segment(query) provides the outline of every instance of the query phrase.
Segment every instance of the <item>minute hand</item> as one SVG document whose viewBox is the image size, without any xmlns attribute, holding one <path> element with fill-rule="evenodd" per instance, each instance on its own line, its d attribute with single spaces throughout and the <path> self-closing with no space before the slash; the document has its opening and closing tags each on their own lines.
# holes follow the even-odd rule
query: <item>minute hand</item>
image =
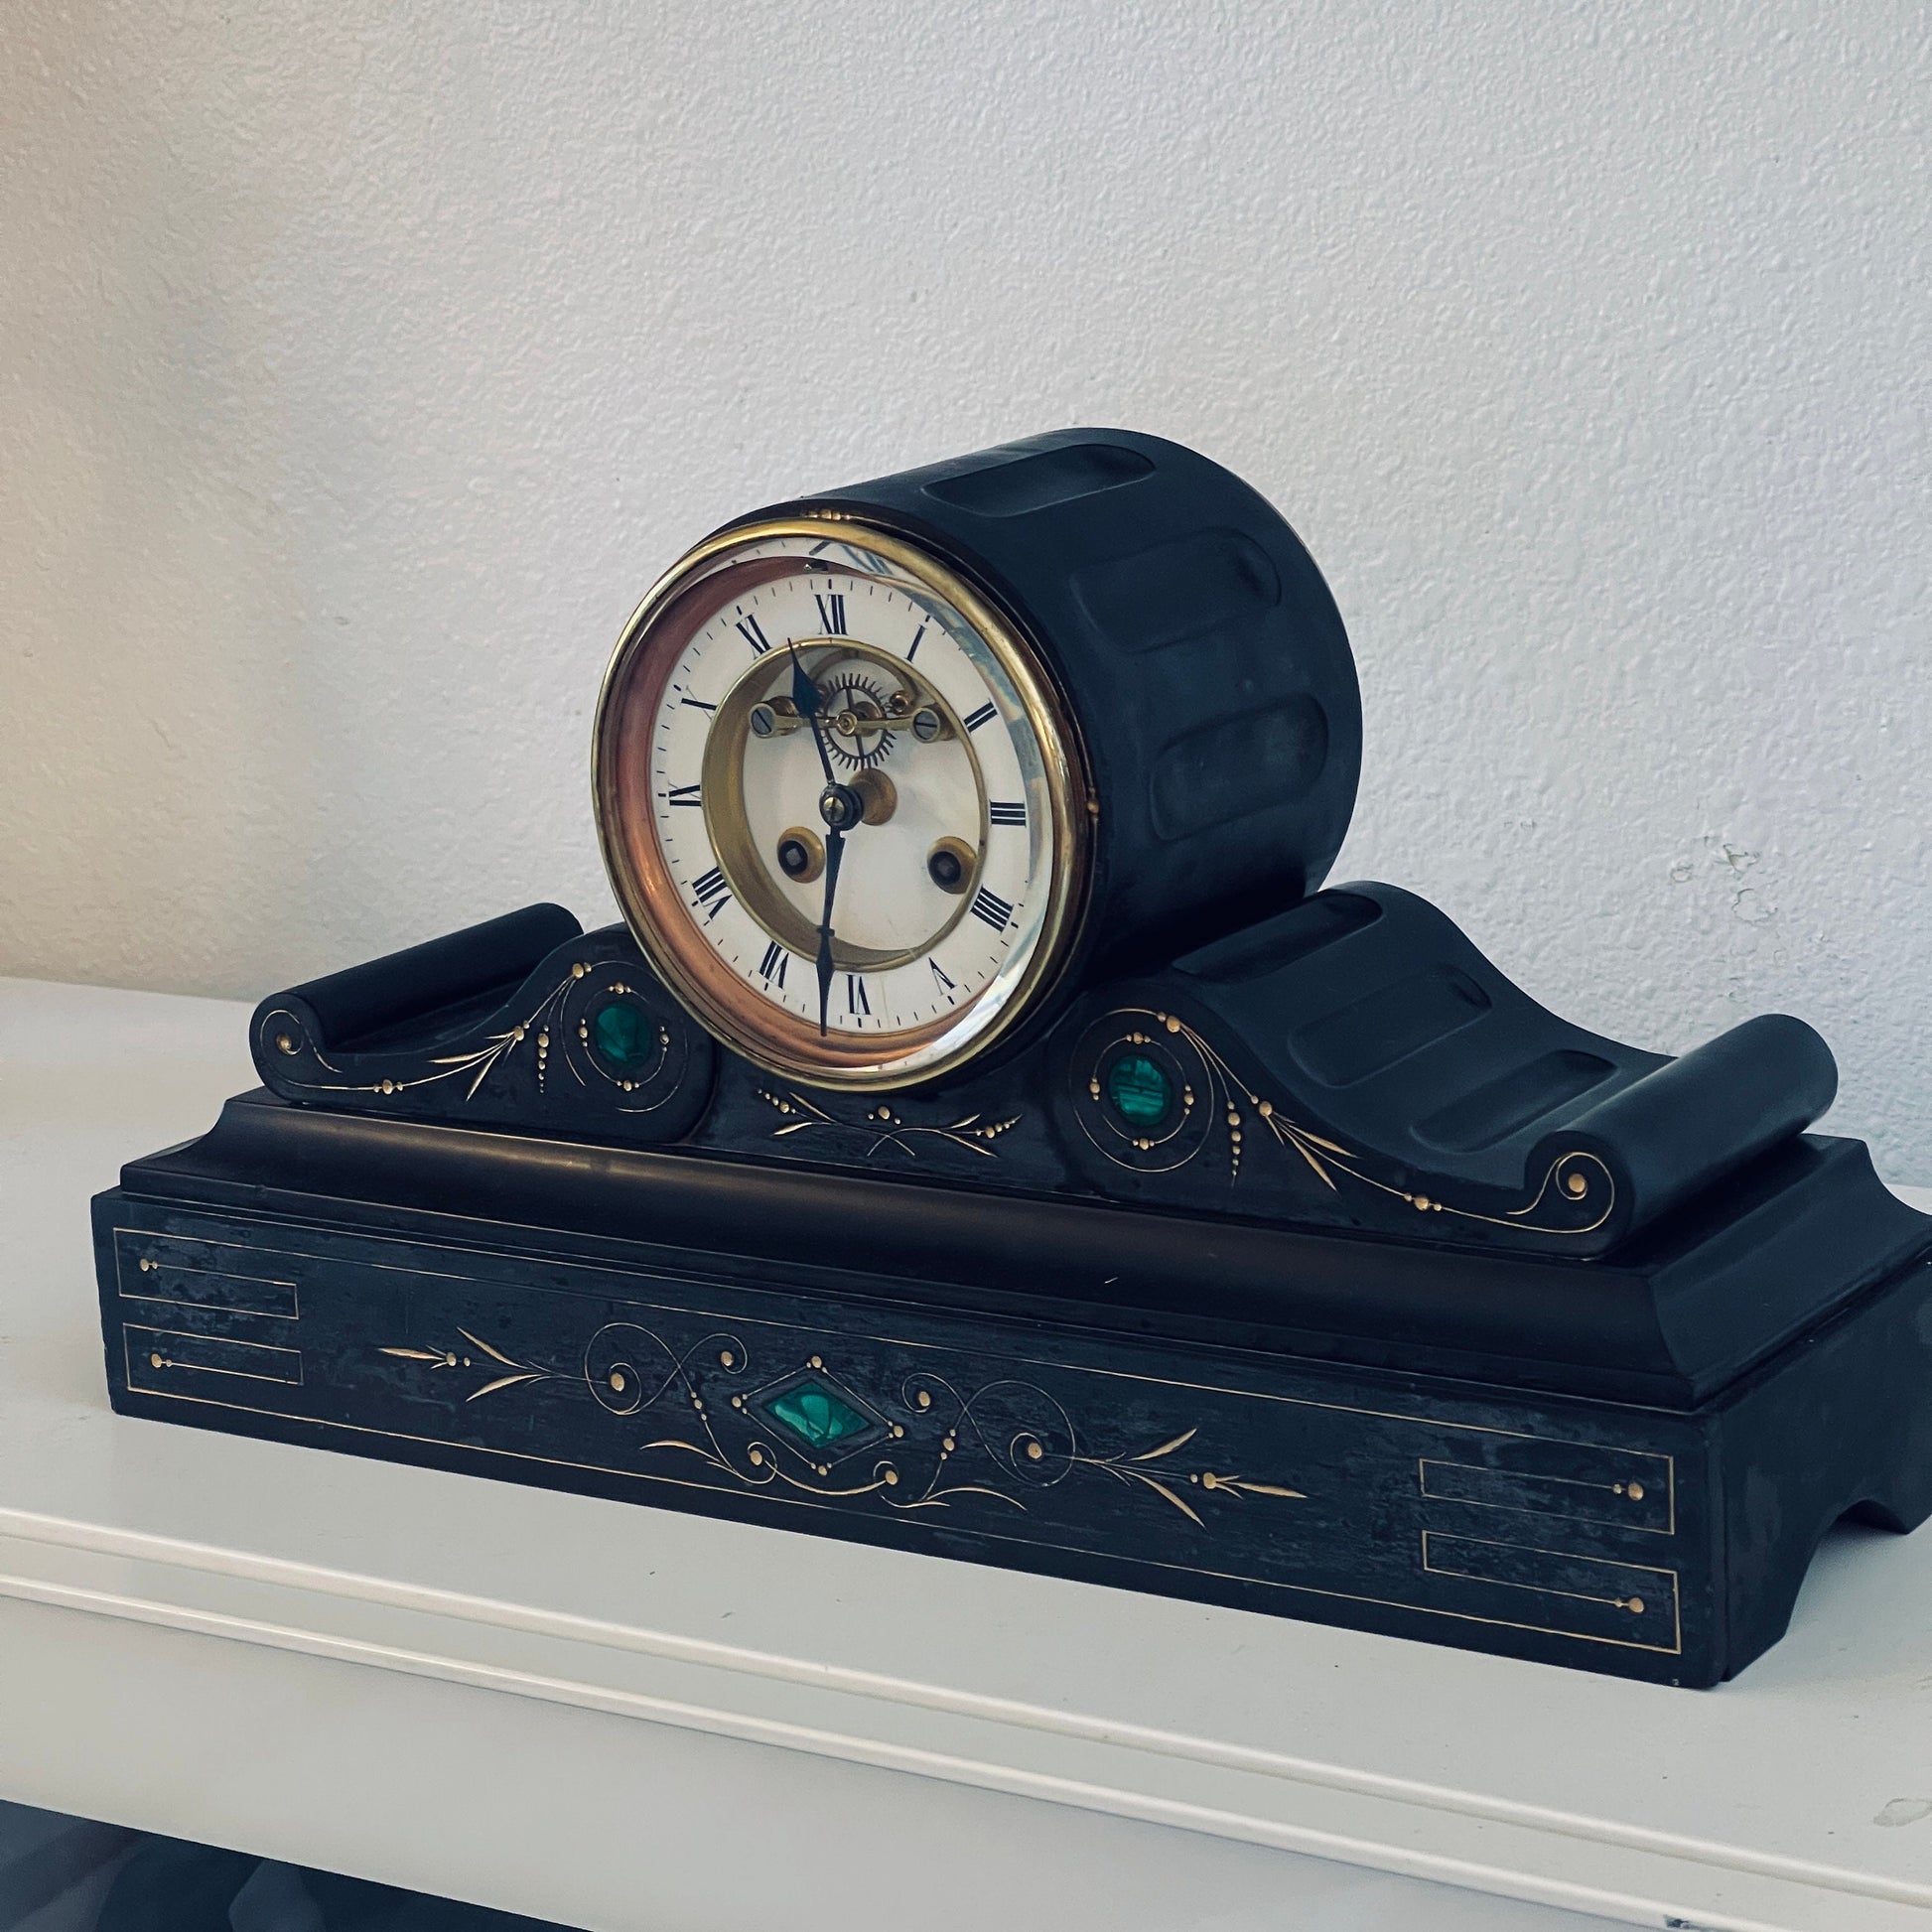
<svg viewBox="0 0 1932 1932">
<path fill-rule="evenodd" d="M 833 910 L 843 852 L 844 827 L 826 806 L 843 788 L 838 785 L 819 720 L 821 696 L 815 683 L 805 670 L 795 644 L 789 646 L 792 668 L 792 695 L 794 707 L 808 722 L 824 773 L 825 791 L 821 797 L 821 813 L 827 824 L 825 889 L 816 956 L 816 974 L 820 998 L 820 1037 L 828 1035 L 829 991 L 834 974 L 833 945 Z"/>
<path fill-rule="evenodd" d="M 816 972 L 820 1004 L 820 1035 L 825 1038 L 828 1031 L 829 992 L 834 974 L 833 943 L 833 907 L 843 855 L 844 833 L 842 827 L 828 825 L 825 890 L 816 958 Z"/>
</svg>

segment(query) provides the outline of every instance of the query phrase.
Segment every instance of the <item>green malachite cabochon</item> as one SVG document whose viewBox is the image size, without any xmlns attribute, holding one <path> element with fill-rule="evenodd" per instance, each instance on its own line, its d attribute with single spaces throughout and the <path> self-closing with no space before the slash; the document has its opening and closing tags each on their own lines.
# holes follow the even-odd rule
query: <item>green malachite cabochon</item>
<svg viewBox="0 0 1932 1932">
<path fill-rule="evenodd" d="M 1106 1091 L 1109 1102 L 1123 1119 L 1136 1126 L 1150 1126 L 1166 1117 L 1172 1103 L 1172 1084 L 1166 1072 L 1153 1060 L 1144 1054 L 1125 1052 L 1114 1061 L 1106 1077 Z"/>
<path fill-rule="evenodd" d="M 612 1065 L 626 1071 L 640 1064 L 651 1056 L 653 1042 L 649 1022 L 637 1008 L 615 1000 L 598 1011 L 593 1022 L 593 1038 L 598 1051 Z"/>
<path fill-rule="evenodd" d="M 816 1381 L 806 1380 L 760 1404 L 766 1413 L 814 1449 L 822 1449 L 869 1428 L 868 1420 L 832 1391 Z"/>
</svg>

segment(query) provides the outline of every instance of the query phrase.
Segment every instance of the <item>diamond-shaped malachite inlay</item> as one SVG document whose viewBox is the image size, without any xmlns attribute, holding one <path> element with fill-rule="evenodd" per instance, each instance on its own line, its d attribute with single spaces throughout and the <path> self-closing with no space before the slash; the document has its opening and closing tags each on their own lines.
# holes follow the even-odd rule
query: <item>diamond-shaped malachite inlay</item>
<svg viewBox="0 0 1932 1932">
<path fill-rule="evenodd" d="M 621 1001 L 614 1001 L 599 1009 L 592 1022 L 592 1038 L 600 1055 L 610 1064 L 621 1070 L 632 1070 L 651 1057 L 654 1047 L 653 1032 L 648 1018 L 635 1007 Z"/>
<path fill-rule="evenodd" d="M 822 1449 L 871 1427 L 870 1420 L 844 1401 L 834 1390 L 809 1377 L 761 1403 L 763 1411 L 815 1449 Z"/>
<path fill-rule="evenodd" d="M 1162 1066 L 1143 1053 L 1126 1052 L 1115 1059 L 1106 1076 L 1105 1091 L 1110 1104 L 1125 1121 L 1139 1128 L 1154 1125 L 1166 1117 L 1172 1104 L 1172 1082 Z"/>
</svg>

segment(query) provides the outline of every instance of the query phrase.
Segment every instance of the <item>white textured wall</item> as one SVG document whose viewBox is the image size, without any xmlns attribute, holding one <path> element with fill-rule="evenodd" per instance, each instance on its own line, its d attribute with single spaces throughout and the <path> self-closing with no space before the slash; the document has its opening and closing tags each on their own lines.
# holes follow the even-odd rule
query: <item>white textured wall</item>
<svg viewBox="0 0 1932 1932">
<path fill-rule="evenodd" d="M 1369 733 L 1362 808 L 1338 876 L 1381 876 L 1435 896 L 1509 972 L 1574 1019 L 1670 1049 L 1759 1009 L 1795 1010 L 1828 1032 L 1846 1073 L 1836 1125 L 1871 1136 L 1892 1174 L 1932 1175 L 1932 655 L 1927 559 L 1932 468 L 1932 32 L 1922 0 L 1285 5 L 542 4 L 6 0 L 0 47 L 0 971 L 247 995 L 542 896 L 608 917 L 586 801 L 588 716 L 605 653 L 640 589 L 689 539 L 752 503 L 1078 420 L 1132 424 L 1196 443 L 1274 495 L 1330 576 L 1360 657 Z"/>
</svg>

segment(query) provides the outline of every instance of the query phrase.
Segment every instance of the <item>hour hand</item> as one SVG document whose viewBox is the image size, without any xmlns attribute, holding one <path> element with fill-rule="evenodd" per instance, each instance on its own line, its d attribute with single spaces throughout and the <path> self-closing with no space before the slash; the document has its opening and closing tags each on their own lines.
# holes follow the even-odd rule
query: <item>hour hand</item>
<svg viewBox="0 0 1932 1932">
<path fill-rule="evenodd" d="M 794 707 L 809 723 L 828 788 L 837 782 L 819 719 L 820 695 L 816 684 L 806 672 L 795 643 L 788 646 L 792 669 L 792 699 Z"/>
<path fill-rule="evenodd" d="M 792 701 L 799 715 L 814 720 L 820 707 L 820 695 L 816 684 L 805 670 L 794 643 L 788 646 L 792 670 Z"/>
</svg>

